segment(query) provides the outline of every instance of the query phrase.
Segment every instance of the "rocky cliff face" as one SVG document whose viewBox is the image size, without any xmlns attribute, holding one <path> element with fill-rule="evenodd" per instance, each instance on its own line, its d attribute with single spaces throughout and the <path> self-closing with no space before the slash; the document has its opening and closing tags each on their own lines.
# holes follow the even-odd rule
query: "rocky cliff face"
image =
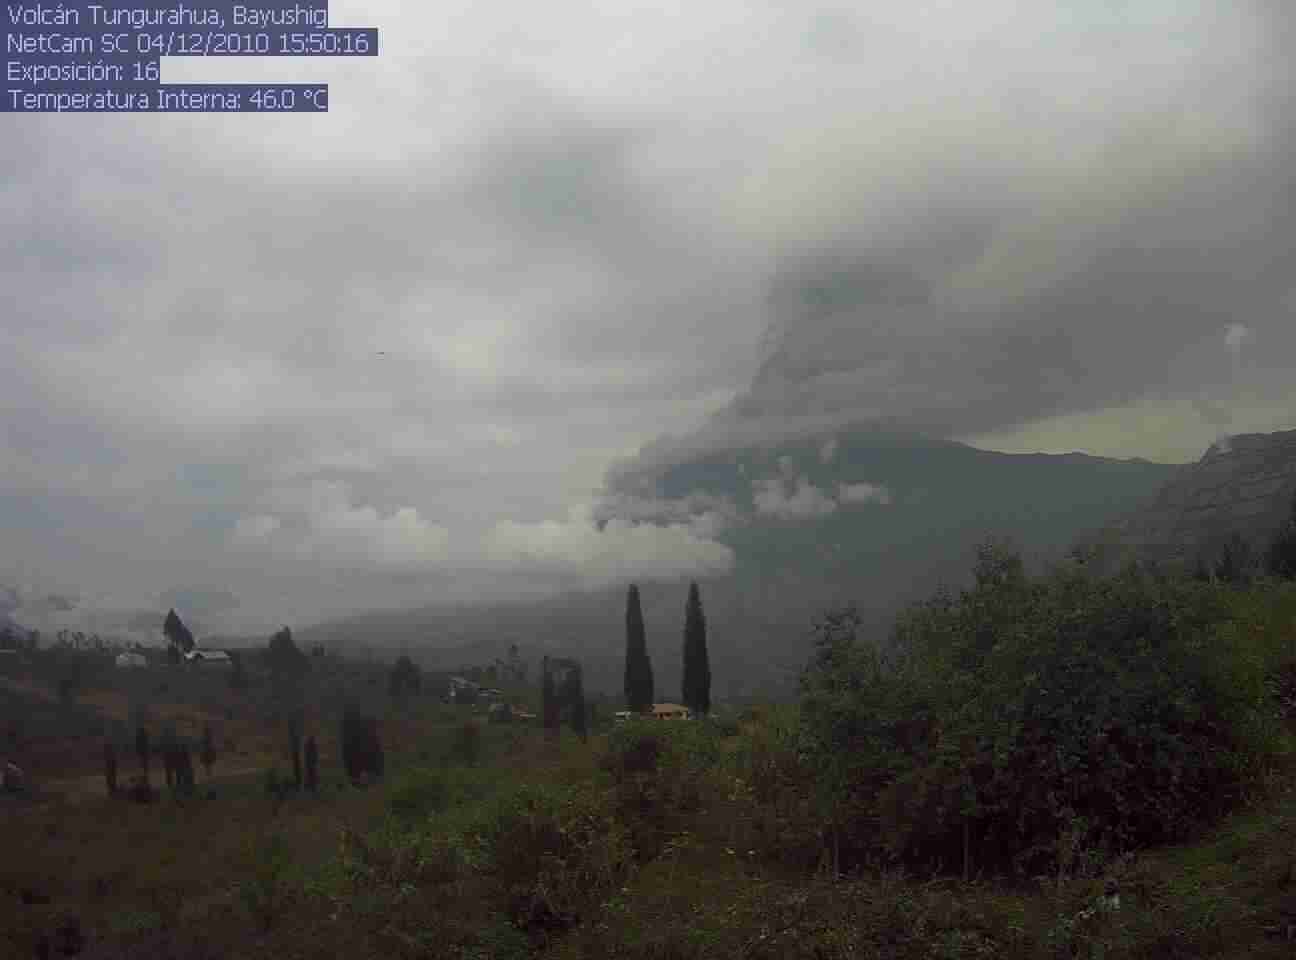
<svg viewBox="0 0 1296 960">
<path fill-rule="evenodd" d="M 1219 543 L 1236 532 L 1242 535 L 1254 548 L 1263 550 L 1290 514 L 1296 489 L 1296 430 L 1266 434 L 1239 435 L 1211 447 L 1197 463 L 1183 466 L 1147 507 L 1133 513 L 1113 525 L 1105 539 L 1144 558 L 1190 563 L 1200 550 Z"/>
</svg>

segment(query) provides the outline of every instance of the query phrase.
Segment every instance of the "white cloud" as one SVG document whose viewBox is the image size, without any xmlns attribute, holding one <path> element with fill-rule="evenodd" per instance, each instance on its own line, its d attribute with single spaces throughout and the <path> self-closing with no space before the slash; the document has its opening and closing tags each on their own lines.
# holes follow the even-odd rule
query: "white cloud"
<svg viewBox="0 0 1296 960">
<path fill-rule="evenodd" d="M 276 517 L 265 514 L 254 514 L 239 517 L 231 537 L 236 544 L 252 544 L 264 541 L 280 528 L 280 521 Z"/>
<path fill-rule="evenodd" d="M 1252 330 L 1244 324 L 1235 322 L 1227 325 L 1225 329 L 1225 342 L 1227 347 L 1233 351 L 1239 350 L 1243 344 L 1254 337 Z"/>
<path fill-rule="evenodd" d="M 785 476 L 769 476 L 756 487 L 754 494 L 754 503 L 759 514 L 781 517 L 799 517 L 822 516 L 833 512 L 837 506 L 836 502 L 803 476 L 791 481 Z"/>
<path fill-rule="evenodd" d="M 854 484 L 844 484 L 839 487 L 839 499 L 841 503 L 876 503 L 882 505 L 889 505 L 892 501 L 891 494 L 885 486 L 865 482 Z"/>
<path fill-rule="evenodd" d="M 704 576 L 725 573 L 733 567 L 733 550 L 708 538 L 718 529 L 719 519 L 713 514 L 704 514 L 691 522 L 659 525 L 611 519 L 599 530 L 590 505 L 572 507 L 566 520 L 533 522 L 499 521 L 485 538 L 485 553 L 494 567 L 545 572 L 577 577 L 590 586 L 632 579 L 670 579 L 686 576 Z"/>
<path fill-rule="evenodd" d="M 729 498 L 696 491 L 685 496 L 672 499 L 638 496 L 634 494 L 614 492 L 603 496 L 593 510 L 592 517 L 597 524 L 603 524 L 615 517 L 631 524 L 646 523 L 657 525 L 687 525 L 697 522 L 704 522 L 717 530 L 739 519 L 739 509 Z"/>
<path fill-rule="evenodd" d="M 231 547 L 254 552 L 266 559 L 295 562 L 299 569 L 314 565 L 333 570 L 370 570 L 382 573 L 417 573 L 441 569 L 447 561 L 450 543 L 449 530 L 424 518 L 419 509 L 409 504 L 382 510 L 372 504 L 358 503 L 348 483 L 315 480 L 304 486 L 276 488 L 262 499 L 290 520 L 287 524 L 268 512 L 240 516 L 230 536 Z"/>
<path fill-rule="evenodd" d="M 416 571 L 440 568 L 447 558 L 450 537 L 447 528 L 427 522 L 413 506 L 403 506 L 384 514 L 372 505 L 352 506 L 343 484 L 321 486 L 310 520 L 310 532 L 299 546 L 299 551 L 329 566 L 372 566 L 383 570 Z"/>
</svg>

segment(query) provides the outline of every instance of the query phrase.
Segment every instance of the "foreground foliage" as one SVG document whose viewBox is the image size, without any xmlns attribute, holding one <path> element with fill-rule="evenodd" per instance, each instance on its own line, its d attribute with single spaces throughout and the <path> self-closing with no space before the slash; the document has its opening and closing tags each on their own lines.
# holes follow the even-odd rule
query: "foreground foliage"
<svg viewBox="0 0 1296 960">
<path fill-rule="evenodd" d="M 989 544 L 978 559 L 975 586 L 955 597 L 945 592 L 905 613 L 886 647 L 858 636 L 850 612 L 830 616 L 820 623 L 815 657 L 803 680 L 806 745 L 823 774 L 819 786 L 839 838 L 854 861 L 879 853 L 915 867 L 1026 874 L 1078 869 L 1081 855 L 1104 861 L 1128 850 L 1189 837 L 1230 809 L 1287 749 L 1287 738 L 1268 683 L 1292 645 L 1259 622 L 1259 593 L 1128 569 L 1116 577 L 1098 577 L 1076 562 L 1035 580 L 1027 578 L 1016 555 Z M 1270 587 L 1269 596 L 1291 608 L 1290 588 Z"/>
<path fill-rule="evenodd" d="M 519 724 L 483 724 L 471 708 L 406 702 L 375 713 L 386 692 L 380 682 L 367 709 L 342 709 L 325 725 L 319 791 L 264 790 L 259 776 L 205 783 L 183 803 L 167 795 L 144 807 L 102 795 L 3 811 L 0 924 L 24 950 L 76 923 L 91 957 L 288 958 L 322 957 L 573 958 L 1028 958 L 1286 957 L 1296 948 L 1296 770 L 1284 752 L 1296 709 L 1296 587 L 1267 582 L 1238 585 L 1165 579 L 1132 570 L 1104 579 L 1079 562 L 1031 579 L 1010 551 L 986 547 L 970 588 L 911 608 L 889 638 L 866 637 L 849 610 L 821 620 L 800 703 L 724 710 L 690 723 L 637 719 L 582 739 Z M 392 753 L 376 762 L 381 782 L 356 757 L 377 750 L 378 729 Z"/>
</svg>

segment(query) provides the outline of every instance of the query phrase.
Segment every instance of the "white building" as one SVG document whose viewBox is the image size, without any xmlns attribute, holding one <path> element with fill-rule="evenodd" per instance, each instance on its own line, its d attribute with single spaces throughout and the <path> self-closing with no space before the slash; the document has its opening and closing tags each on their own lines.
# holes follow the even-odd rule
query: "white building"
<svg viewBox="0 0 1296 960">
<path fill-rule="evenodd" d="M 116 667 L 121 668 L 143 668 L 148 666 L 146 657 L 142 654 L 134 652 L 124 652 L 117 655 L 115 662 Z"/>
<path fill-rule="evenodd" d="M 208 668 L 221 667 L 228 668 L 232 667 L 232 660 L 227 652 L 222 650 L 207 650 L 195 649 L 184 655 L 185 662 L 197 668 Z"/>
</svg>

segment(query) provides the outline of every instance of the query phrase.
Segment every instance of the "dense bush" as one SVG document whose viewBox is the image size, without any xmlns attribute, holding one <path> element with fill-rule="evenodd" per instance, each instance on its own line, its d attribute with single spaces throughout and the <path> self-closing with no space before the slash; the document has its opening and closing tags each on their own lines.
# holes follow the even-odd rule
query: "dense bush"
<svg viewBox="0 0 1296 960">
<path fill-rule="evenodd" d="M 482 733 L 480 724 L 470 720 L 463 723 L 457 727 L 451 747 L 451 759 L 456 762 L 471 766 L 479 762 L 482 755 Z"/>
<path fill-rule="evenodd" d="M 385 759 L 378 735 L 376 718 L 363 713 L 355 707 L 347 707 L 343 712 L 341 724 L 341 745 L 344 767 L 349 778 L 354 784 L 370 779 L 381 779 L 385 764 Z"/>
<path fill-rule="evenodd" d="M 508 914 L 517 926 L 528 931 L 562 929 L 579 920 L 611 891 L 620 888 L 632 866 L 631 848 L 625 826 L 614 816 L 611 804 L 595 789 L 565 789 L 551 786 L 521 785 L 501 795 L 485 807 L 470 831 L 478 840 L 486 857 L 486 867 L 506 905 Z"/>
<path fill-rule="evenodd" d="M 306 738 L 303 754 L 305 773 L 305 784 L 307 789 L 313 792 L 317 790 L 319 785 L 318 772 L 318 748 L 314 735 Z"/>
<path fill-rule="evenodd" d="M 1217 580 L 1227 584 L 1238 585 L 1247 585 L 1267 566 L 1272 566 L 1273 562 L 1268 555 L 1258 554 L 1250 542 L 1239 533 L 1235 532 L 1228 536 L 1217 538 L 1199 547 L 1194 560 L 1194 577 L 1199 580 Z"/>
<path fill-rule="evenodd" d="M 445 809 L 450 799 L 450 788 L 444 775 L 440 771 L 424 767 L 416 767 L 403 770 L 393 778 L 388 797 L 388 805 L 393 814 L 399 818 L 409 820 L 421 818 Z"/>
<path fill-rule="evenodd" d="M 1275 535 L 1268 545 L 1264 555 L 1264 569 L 1270 575 L 1277 578 L 1289 580 L 1296 579 L 1296 501 L 1294 501 L 1288 518 Z"/>
<path fill-rule="evenodd" d="M 945 592 L 905 612 L 886 648 L 857 637 L 858 620 L 843 614 L 820 622 L 815 657 L 803 678 L 804 731 L 835 838 L 857 857 L 871 848 L 923 866 L 1036 872 L 1072 866 L 1076 850 L 1104 854 L 1183 836 L 1231 804 L 1251 773 L 1277 746 L 1274 712 L 1268 707 L 1265 658 L 1248 632 L 1235 630 L 1224 586 L 1152 576 L 1132 569 L 1101 579 L 1075 563 L 1036 580 L 1027 579 L 1018 557 L 1001 547 L 986 545 L 978 558 L 975 586 L 955 597 Z"/>
<path fill-rule="evenodd" d="M 729 847 L 805 873 L 820 864 L 831 836 L 831 811 L 818 804 L 818 770 L 808 763 L 803 747 L 798 710 L 785 704 L 752 714 L 734 736 L 727 761 L 714 770 L 721 814 L 728 828 Z M 727 726 L 716 724 L 717 735 L 724 736 Z"/>
<path fill-rule="evenodd" d="M 389 676 L 389 693 L 394 697 L 399 698 L 411 694 L 418 693 L 421 687 L 421 673 L 419 669 L 408 656 L 401 656 L 394 665 Z"/>
<path fill-rule="evenodd" d="M 280 835 L 273 834 L 248 841 L 245 848 L 243 878 L 237 887 L 238 898 L 249 917 L 261 932 L 267 932 L 290 913 L 297 891 L 292 879 L 293 868 L 286 845 Z"/>
<path fill-rule="evenodd" d="M 657 857 L 673 833 L 686 828 L 690 816 L 700 809 L 716 784 L 717 768 L 721 759 L 720 736 L 711 724 L 689 721 L 670 721 L 636 718 L 615 727 L 607 736 L 606 746 L 598 761 L 600 768 L 613 779 L 620 817 L 628 824 L 635 852 L 642 862 Z"/>
</svg>

